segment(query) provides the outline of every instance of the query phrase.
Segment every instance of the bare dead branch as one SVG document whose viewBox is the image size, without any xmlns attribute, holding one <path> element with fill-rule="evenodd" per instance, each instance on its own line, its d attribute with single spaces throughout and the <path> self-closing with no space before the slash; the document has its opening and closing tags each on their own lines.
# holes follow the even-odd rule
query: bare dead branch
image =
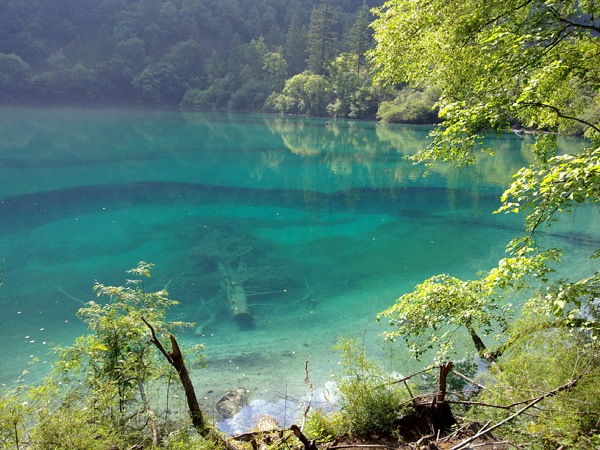
<svg viewBox="0 0 600 450">
<path fill-rule="evenodd" d="M 314 440 L 310 441 L 303 433 L 297 425 L 294 424 L 290 426 L 290 430 L 295 434 L 298 439 L 304 446 L 305 450 L 318 450 L 318 449 Z"/>
<path fill-rule="evenodd" d="M 308 364 L 312 356 L 308 356 L 310 357 L 305 361 L 305 378 L 304 383 L 309 386 L 309 398 L 305 409 L 303 413 L 303 417 L 301 427 L 300 426 L 301 431 L 304 431 L 305 424 L 307 416 L 311 406 L 311 402 L 313 397 L 313 386 L 311 382 L 310 384 L 309 377 L 309 373 Z"/>
<path fill-rule="evenodd" d="M 535 399 L 519 410 L 507 418 L 495 425 L 487 428 L 490 422 L 477 433 L 473 436 L 465 440 L 456 446 L 452 447 L 452 450 L 458 450 L 464 447 L 479 437 L 499 427 L 512 420 L 516 417 L 524 413 L 525 411 L 546 398 L 553 396 L 560 392 L 569 390 L 574 387 L 581 378 L 588 373 L 582 372 L 578 377 Z"/>
<path fill-rule="evenodd" d="M 486 387 L 478 383 L 459 372 L 453 369 L 451 372 L 456 375 L 470 383 L 484 390 L 487 389 Z"/>
</svg>

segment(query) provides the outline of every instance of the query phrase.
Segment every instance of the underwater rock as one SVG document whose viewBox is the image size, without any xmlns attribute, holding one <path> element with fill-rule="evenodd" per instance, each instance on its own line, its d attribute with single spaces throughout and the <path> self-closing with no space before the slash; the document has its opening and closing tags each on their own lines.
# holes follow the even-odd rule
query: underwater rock
<svg viewBox="0 0 600 450">
<path fill-rule="evenodd" d="M 263 414 L 261 415 L 252 417 L 251 422 L 255 423 L 255 429 L 258 431 L 266 432 L 279 429 L 280 426 L 276 419 L 272 416 L 267 414 Z"/>
<path fill-rule="evenodd" d="M 232 418 L 242 410 L 247 403 L 246 394 L 247 390 L 240 388 L 235 388 L 226 390 L 226 395 L 220 399 L 216 406 L 216 410 L 223 418 L 228 419 Z"/>
</svg>

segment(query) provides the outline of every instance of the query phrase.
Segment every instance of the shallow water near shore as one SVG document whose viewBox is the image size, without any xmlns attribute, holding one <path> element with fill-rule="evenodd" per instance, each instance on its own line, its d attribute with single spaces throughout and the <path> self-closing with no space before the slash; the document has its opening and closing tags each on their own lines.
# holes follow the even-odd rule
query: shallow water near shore
<svg viewBox="0 0 600 450">
<path fill-rule="evenodd" d="M 26 382 L 39 380 L 54 358 L 47 352 L 56 344 L 69 345 L 86 327 L 74 314 L 86 301 L 97 300 L 92 288 L 96 280 L 106 285 L 124 285 L 127 271 L 142 260 L 156 264 L 146 288 L 152 290 L 166 289 L 180 304 L 169 312 L 169 319 L 195 322 L 198 328 L 184 332 L 179 340 L 185 345 L 204 343 L 209 369 L 194 371 L 194 381 L 205 408 L 211 409 L 227 388 L 240 387 L 249 390 L 249 400 L 274 404 L 284 400 L 284 410 L 306 394 L 304 363 L 311 356 L 311 382 L 322 390 L 339 360 L 330 350 L 340 336 L 356 336 L 391 370 L 407 374 L 423 365 L 410 360 L 400 342 L 393 346 L 376 338 L 385 327 L 375 321 L 375 315 L 429 276 L 441 273 L 472 279 L 479 270 L 493 267 L 504 255 L 506 243 L 522 229 L 520 216 L 492 214 L 499 206 L 499 196 L 520 167 L 530 164 L 527 151 L 531 138 L 511 135 L 494 142 L 495 156 L 479 155 L 477 165 L 459 171 L 444 165 L 435 166 L 424 179 L 424 168 L 404 159 L 424 145 L 429 128 L 276 116 L 208 114 L 162 111 L 0 108 L 0 260 L 5 260 L 0 299 L 0 382 L 9 385 L 27 368 Z M 597 212 L 584 206 L 577 211 L 577 221 L 568 220 L 546 233 L 543 242 L 569 251 L 565 274 L 592 274 L 593 264 L 574 263 L 599 245 Z M 231 314 L 222 288 L 219 264 L 242 276 L 252 322 L 241 324 Z M 561 141 L 563 152 L 582 148 L 583 141 L 575 139 Z"/>
</svg>

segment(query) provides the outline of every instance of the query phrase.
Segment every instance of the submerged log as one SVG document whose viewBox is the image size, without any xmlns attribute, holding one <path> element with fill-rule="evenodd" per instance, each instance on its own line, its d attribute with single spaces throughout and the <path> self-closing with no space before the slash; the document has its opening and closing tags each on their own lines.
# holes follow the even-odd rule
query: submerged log
<svg viewBox="0 0 600 450">
<path fill-rule="evenodd" d="M 219 263 L 219 272 L 222 278 L 221 283 L 222 288 L 225 293 L 228 302 L 229 310 L 238 323 L 242 326 L 247 326 L 251 325 L 253 321 L 248 308 L 247 297 L 241 280 L 238 275 L 230 266 Z"/>
</svg>

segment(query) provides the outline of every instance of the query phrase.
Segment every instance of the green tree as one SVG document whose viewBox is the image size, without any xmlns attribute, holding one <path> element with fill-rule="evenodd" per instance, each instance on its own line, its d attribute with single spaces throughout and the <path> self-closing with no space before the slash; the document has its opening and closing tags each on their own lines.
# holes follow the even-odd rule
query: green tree
<svg viewBox="0 0 600 450">
<path fill-rule="evenodd" d="M 329 67 L 329 77 L 332 93 L 336 100 L 328 108 L 329 114 L 334 117 L 346 117 L 351 113 L 350 106 L 352 103 L 354 96 L 358 89 L 361 81 L 358 73 L 355 68 L 357 67 L 358 56 L 347 53 L 344 53 L 334 60 Z"/>
<path fill-rule="evenodd" d="M 301 23 L 298 14 L 295 12 L 293 13 L 286 39 L 285 48 L 285 60 L 289 63 L 290 75 L 294 75 L 303 71 L 306 66 L 306 50 L 307 30 Z"/>
<path fill-rule="evenodd" d="M 406 86 L 398 92 L 393 101 L 383 101 L 379 106 L 377 113 L 377 118 L 383 122 L 390 123 L 405 123 L 430 124 L 439 122 L 438 111 L 435 106 L 439 99 L 441 92 L 438 86 L 432 86 L 423 90 Z"/>
<path fill-rule="evenodd" d="M 337 14 L 330 0 L 321 0 L 322 4 L 318 7 L 314 8 L 311 15 L 307 48 L 309 56 L 307 61 L 309 70 L 318 75 L 323 75 L 336 54 L 337 34 L 333 28 L 337 20 Z"/>
<path fill-rule="evenodd" d="M 116 47 L 115 55 L 122 63 L 132 80 L 135 75 L 136 75 L 144 69 L 144 60 L 146 56 L 145 44 L 140 38 L 132 38 L 127 40 L 119 42 Z"/>
<path fill-rule="evenodd" d="M 255 78 L 258 78 L 261 74 L 264 64 L 265 56 L 267 55 L 268 51 L 267 45 L 261 36 L 258 40 L 252 39 L 247 48 L 246 54 L 245 56 L 246 64 L 250 67 Z"/>
<path fill-rule="evenodd" d="M 357 56 L 356 63 L 356 70 L 359 74 L 361 68 L 365 63 L 366 53 L 371 43 L 371 36 L 369 26 L 369 11 L 365 1 L 359 10 L 357 19 L 356 20 L 349 31 L 346 45 L 347 47 L 347 51 Z"/>
<path fill-rule="evenodd" d="M 180 42 L 175 45 L 168 56 L 168 60 L 174 67 L 179 78 L 183 81 L 188 83 L 195 79 L 197 85 L 203 74 L 204 64 L 204 52 L 201 46 L 192 39 L 186 41 Z"/>
<path fill-rule="evenodd" d="M 600 198 L 600 124 L 585 112 L 586 106 L 577 95 L 590 91 L 589 97 L 598 99 L 600 55 L 594 49 L 600 44 L 599 5 L 588 1 L 503 1 L 465 0 L 450 3 L 440 0 L 392 0 L 374 11 L 378 17 L 374 24 L 376 47 L 370 54 L 380 79 L 394 83 L 407 82 L 420 87 L 439 85 L 442 94 L 438 104 L 443 122 L 432 133 L 432 143 L 412 159 L 431 165 L 439 161 L 451 162 L 460 167 L 473 163 L 477 151 L 487 151 L 483 138 L 490 134 L 510 131 L 511 126 L 528 127 L 536 133 L 536 139 L 531 149 L 535 163 L 519 171 L 502 197 L 498 213 L 526 212 L 524 232 L 508 243 L 509 256 L 496 267 L 476 280 L 463 281 L 447 275 L 436 276 L 416 287 L 415 291 L 400 297 L 395 305 L 384 312 L 394 327 L 390 338 L 401 337 L 411 342 L 414 355 L 433 347 L 439 360 L 449 358 L 456 334 L 466 328 L 481 356 L 506 355 L 498 367 L 512 367 L 513 373 L 496 381 L 515 379 L 525 366 L 514 363 L 526 353 L 567 353 L 572 348 L 569 359 L 589 362 L 569 368 L 568 384 L 547 386 L 546 390 L 570 396 L 591 380 L 598 359 L 594 344 L 600 329 L 597 299 L 600 294 L 600 273 L 596 272 L 578 280 L 566 279 L 558 263 L 562 251 L 543 247 L 540 237 L 546 228 L 573 212 L 577 221 L 577 208 L 586 203 L 596 204 Z M 522 306 L 522 320 L 510 328 L 506 300 L 511 290 L 518 291 L 529 286 L 532 279 L 537 280 L 538 293 L 529 297 Z M 590 140 L 587 147 L 575 154 L 557 155 L 557 136 L 581 126 Z M 540 415 L 530 431 L 529 439 L 539 431 L 544 449 L 560 446 L 542 426 Z M 482 337 L 489 332 L 502 329 L 502 344 L 492 350 Z M 593 426 L 579 419 L 567 425 L 579 436 Z M 531 396 L 515 381 L 509 381 L 510 387 L 525 404 Z M 555 361 L 536 372 L 560 372 L 560 361 Z M 566 334 L 574 336 L 574 341 L 557 338 Z M 587 255 L 596 259 L 600 254 L 598 250 Z M 571 448 L 572 440 L 564 446 Z"/>
<path fill-rule="evenodd" d="M 175 69 L 171 63 L 164 61 L 148 65 L 132 82 L 134 88 L 142 100 L 154 103 L 163 103 L 180 102 L 184 92 L 184 86 Z"/>
<path fill-rule="evenodd" d="M 443 91 L 438 105 L 444 122 L 432 133 L 434 138 L 429 147 L 413 158 L 419 162 L 452 161 L 459 166 L 472 163 L 476 149 L 485 150 L 481 139 L 491 131 L 505 132 L 516 122 L 539 131 L 531 150 L 537 158 L 537 164 L 521 170 L 512 184 L 502 197 L 500 212 L 511 213 L 527 210 L 525 235 L 515 238 L 509 245 L 512 255 L 527 264 L 542 253 L 535 236 L 540 230 L 586 201 L 598 202 L 600 192 L 600 127 L 581 118 L 582 109 L 573 97 L 575 87 L 585 85 L 597 93 L 600 77 L 595 69 L 600 59 L 590 48 L 598 44 L 597 25 L 593 18 L 600 14 L 600 6 L 585 2 L 529 2 L 525 4 L 514 1 L 490 4 L 482 1 L 462 1 L 451 5 L 438 1 L 432 9 L 430 2 L 410 2 L 397 0 L 376 11 L 379 16 L 374 25 L 377 45 L 371 56 L 380 69 L 379 77 L 394 82 L 407 81 L 424 85 L 437 81 Z M 585 124 L 593 145 L 574 155 L 556 156 L 556 136 L 571 129 L 574 124 Z M 547 289 L 559 292 L 566 300 L 558 300 L 553 293 L 548 298 L 559 309 L 579 306 L 577 293 L 588 293 L 593 283 L 587 282 L 584 289 L 575 283 L 550 284 Z"/>
<path fill-rule="evenodd" d="M 265 72 L 265 80 L 269 84 L 271 91 L 279 92 L 283 89 L 287 77 L 288 65 L 287 63 L 280 53 L 267 53 L 264 57 L 264 64 L 263 69 Z"/>
<path fill-rule="evenodd" d="M 276 109 L 283 113 L 287 113 L 313 115 L 326 115 L 326 108 L 330 100 L 330 93 L 329 84 L 324 76 L 304 72 L 304 73 L 296 75 L 286 81 L 285 86 L 281 94 L 276 94 L 270 98 L 270 102 L 274 105 Z"/>
<path fill-rule="evenodd" d="M 108 300 L 103 304 L 90 302 L 78 312 L 92 333 L 77 338 L 73 346 L 56 348 L 59 358 L 54 368 L 61 381 L 74 389 L 69 396 L 93 398 L 91 414 L 85 414 L 86 408 L 76 408 L 71 401 L 67 401 L 60 407 L 84 422 L 100 423 L 108 421 L 109 427 L 125 435 L 131 433 L 137 425 L 130 422 L 141 406 L 151 427 L 153 446 L 157 445 L 159 429 L 157 417 L 150 407 L 148 385 L 156 381 L 168 381 L 172 374 L 164 355 L 155 348 L 154 341 L 166 341 L 177 330 L 194 325 L 182 322 L 170 322 L 166 320 L 166 310 L 179 304 L 169 298 L 166 290 L 150 293 L 145 291 L 144 278 L 149 278 L 152 265 L 141 261 L 136 268 L 128 271 L 134 278 L 127 281 L 127 286 L 106 286 L 97 282 L 94 288 L 98 296 Z M 56 431 L 65 418 L 57 422 L 45 420 L 41 422 L 39 431 L 48 437 L 45 427 Z M 95 430 L 88 428 L 87 434 L 93 434 Z M 194 350 L 202 350 L 201 345 Z"/>
</svg>

